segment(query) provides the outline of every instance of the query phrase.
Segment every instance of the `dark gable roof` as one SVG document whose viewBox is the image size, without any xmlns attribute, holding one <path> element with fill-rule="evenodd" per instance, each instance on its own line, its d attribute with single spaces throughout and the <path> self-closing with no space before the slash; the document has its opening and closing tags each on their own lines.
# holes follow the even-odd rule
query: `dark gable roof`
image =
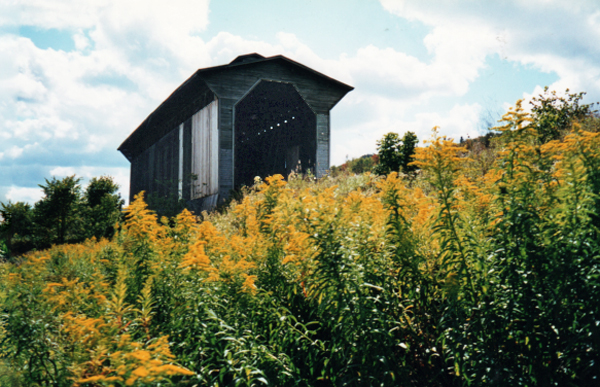
<svg viewBox="0 0 600 387">
<path fill-rule="evenodd" d="M 281 61 L 296 66 L 305 70 L 344 89 L 348 92 L 354 89 L 353 87 L 328 76 L 300 63 L 286 57 L 282 55 L 278 55 L 269 57 L 265 57 L 257 53 L 253 53 L 236 57 L 233 61 L 228 64 L 201 69 L 200 69 L 193 75 L 209 72 L 213 72 L 245 65 L 262 62 Z"/>
<path fill-rule="evenodd" d="M 253 54 L 248 54 L 239 56 L 229 63 L 229 66 L 236 64 L 247 63 L 253 61 L 251 62 L 257 61 L 263 59 L 265 59 L 265 57 L 257 53 L 251 53 Z"/>
<path fill-rule="evenodd" d="M 205 77 L 223 72 L 228 70 L 232 70 L 259 63 L 270 62 L 279 62 L 297 67 L 326 82 L 332 87 L 342 91 L 342 95 L 354 89 L 346 84 L 281 55 L 265 57 L 257 53 L 252 53 L 236 57 L 230 64 L 199 69 L 173 92 L 165 101 L 160 104 L 118 148 L 130 162 L 138 155 L 172 130 L 179 124 L 185 121 L 202 108 L 207 105 L 218 96 L 205 82 Z"/>
</svg>

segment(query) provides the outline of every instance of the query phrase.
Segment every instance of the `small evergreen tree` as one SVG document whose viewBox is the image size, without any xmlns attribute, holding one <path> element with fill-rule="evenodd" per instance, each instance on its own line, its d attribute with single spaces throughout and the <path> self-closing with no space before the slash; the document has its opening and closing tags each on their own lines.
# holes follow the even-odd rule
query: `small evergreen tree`
<svg viewBox="0 0 600 387">
<path fill-rule="evenodd" d="M 411 132 L 406 132 L 402 139 L 397 133 L 391 132 L 385 135 L 381 140 L 377 141 L 377 146 L 379 162 L 374 168 L 374 173 L 381 175 L 386 175 L 392 172 L 396 172 L 401 171 L 406 174 L 410 174 L 415 172 L 417 167 L 413 165 L 409 165 L 412 161 L 418 139 L 415 133 Z"/>
<path fill-rule="evenodd" d="M 400 150 L 400 166 L 402 170 L 405 174 L 412 174 L 417 170 L 417 166 L 409 164 L 413 161 L 413 156 L 415 153 L 415 149 L 418 143 L 418 139 L 415 133 L 409 131 L 405 133 L 404 137 L 402 139 L 402 146 Z"/>
<path fill-rule="evenodd" d="M 391 132 L 384 135 L 382 139 L 377 141 L 377 150 L 379 158 L 379 163 L 374 167 L 374 172 L 380 175 L 386 175 L 394 171 L 399 171 L 401 163 L 400 153 L 402 145 L 401 140 L 398 134 L 393 132 Z"/>
</svg>

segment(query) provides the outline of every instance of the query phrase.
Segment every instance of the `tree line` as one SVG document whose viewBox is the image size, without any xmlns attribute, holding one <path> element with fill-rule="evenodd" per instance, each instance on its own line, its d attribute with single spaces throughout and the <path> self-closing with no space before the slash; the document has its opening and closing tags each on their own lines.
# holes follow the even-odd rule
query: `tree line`
<svg viewBox="0 0 600 387">
<path fill-rule="evenodd" d="M 115 224 L 120 220 L 124 201 L 117 192 L 119 187 L 110 176 L 94 177 L 84 190 L 80 184 L 82 179 L 72 175 L 58 180 L 55 176 L 51 180 L 45 179 L 45 184 L 39 185 L 43 192 L 43 197 L 33 205 L 22 201 L 0 203 L 0 249 L 5 257 L 21 255 L 29 251 L 45 249 L 56 244 L 77 243 L 89 238 L 111 238 L 115 232 Z"/>
<path fill-rule="evenodd" d="M 92 237 L 101 238 L 111 238 L 115 231 L 114 226 L 122 215 L 123 200 L 117 193 L 119 187 L 110 176 L 93 178 L 85 189 L 80 186 L 81 178 L 71 176 L 61 179 L 45 180 L 46 185 L 39 185 L 45 196 L 33 205 L 23 202 L 0 203 L 0 257 L 20 255 L 32 250 L 47 248 L 54 244 L 76 243 Z M 532 99 L 530 124 L 536 131 L 537 140 L 542 144 L 561 139 L 571 128 L 572 122 L 578 122 L 593 132 L 599 124 L 592 104 L 582 104 L 584 93 L 569 93 L 568 88 L 562 96 L 546 87 L 544 93 Z M 330 172 L 334 176 L 347 172 L 359 174 L 369 172 L 379 175 L 387 175 L 392 172 L 400 172 L 412 180 L 420 167 L 412 163 L 419 141 L 415 132 L 408 131 L 401 137 L 398 133 L 389 132 L 376 142 L 378 153 L 348 160 L 340 166 L 332 166 Z M 473 151 L 473 155 L 485 174 L 493 162 L 494 154 L 490 149 L 493 139 L 499 135 L 498 131 L 491 130 L 483 136 L 465 140 L 461 136 L 460 143 L 469 151 Z M 186 206 L 182 201 L 159 197 L 150 193 L 147 199 L 150 206 L 160 215 L 174 216 Z"/>
</svg>

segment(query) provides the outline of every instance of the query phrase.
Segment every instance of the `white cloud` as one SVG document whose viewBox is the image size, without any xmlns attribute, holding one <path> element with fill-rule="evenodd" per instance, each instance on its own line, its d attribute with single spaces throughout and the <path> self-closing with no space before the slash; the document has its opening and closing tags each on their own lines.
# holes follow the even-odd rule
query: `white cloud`
<svg viewBox="0 0 600 387">
<path fill-rule="evenodd" d="M 351 159 L 367 154 L 376 153 L 376 141 L 381 139 L 387 132 L 395 132 L 401 135 L 409 131 L 415 133 L 420 141 L 427 139 L 431 136 L 431 129 L 436 126 L 440 126 L 440 132 L 458 141 L 460 137 L 467 138 L 473 138 L 483 134 L 478 126 L 483 108 L 478 103 L 468 104 L 456 104 L 449 111 L 417 113 L 413 117 L 396 108 L 403 103 L 393 100 L 380 98 L 374 103 L 378 108 L 377 116 L 344 128 L 335 125 L 332 134 L 332 165 L 341 165 L 347 158 Z M 337 111 L 333 118 L 338 114 L 344 114 Z"/>
<path fill-rule="evenodd" d="M 51 175 L 52 176 L 59 177 L 63 177 L 70 176 L 75 174 L 75 169 L 72 167 L 57 167 L 49 171 Z"/>
<path fill-rule="evenodd" d="M 5 154 L 9 157 L 13 159 L 15 159 L 22 155 L 24 148 L 20 148 L 16 146 L 14 146 L 5 152 L 3 153 Z"/>
<path fill-rule="evenodd" d="M 390 12 L 401 17 L 422 22 L 433 27 L 433 32 L 424 39 L 428 49 L 440 59 L 449 64 L 447 70 L 464 72 L 464 79 L 473 80 L 473 70 L 478 69 L 488 55 L 495 53 L 506 60 L 534 67 L 544 72 L 557 74 L 560 79 L 553 87 L 559 89 L 564 87 L 588 91 L 596 98 L 600 98 L 600 47 L 596 43 L 600 38 L 600 14 L 597 1 L 583 0 L 566 2 L 558 0 L 515 0 L 504 2 L 487 2 L 428 0 L 415 2 L 402 0 L 380 0 L 381 4 Z"/>
<path fill-rule="evenodd" d="M 594 0 L 582 1 L 511 0 L 504 2 L 433 0 L 414 1 L 380 0 L 385 9 L 398 17 L 421 22 L 430 28 L 422 43 L 430 55 L 427 59 L 419 58 L 392 48 L 367 45 L 333 59 L 324 59 L 302 40 L 302 34 L 279 32 L 269 42 L 221 31 L 205 41 L 199 35 L 209 24 L 208 0 L 176 0 L 168 2 L 156 0 L 44 0 L 0 2 L 0 26 L 30 26 L 68 31 L 72 35 L 74 50 L 69 52 L 37 48 L 31 40 L 6 33 L 0 36 L 0 134 L 0 158 L 5 169 L 18 162 L 37 174 L 63 176 L 74 174 L 87 178 L 110 173 L 121 185 L 124 198 L 128 187 L 128 163 L 115 149 L 139 123 L 182 82 L 198 68 L 228 63 L 238 55 L 255 51 L 266 56 L 281 54 L 356 87 L 332 112 L 332 163 L 339 164 L 346 158 L 375 152 L 375 141 L 390 131 L 403 132 L 411 130 L 422 139 L 429 137 L 431 127 L 439 125 L 443 133 L 456 138 L 476 135 L 482 108 L 479 104 L 454 101 L 466 95 L 486 64 L 486 59 L 495 54 L 504 60 L 557 75 L 559 80 L 552 86 L 559 90 L 588 91 L 591 99 L 600 101 L 600 47 L 594 43 L 600 39 L 600 12 Z M 542 89 L 524 90 L 524 97 L 535 95 Z M 446 98 L 446 109 L 433 104 L 441 98 Z M 15 188 L 9 188 L 10 195 L 19 195 Z"/>
<path fill-rule="evenodd" d="M 93 24 L 98 12 L 101 7 L 108 3 L 102 0 L 90 0 L 83 2 L 75 0 L 70 1 L 60 0 L 46 0 L 42 1 L 34 0 L 20 0 L 18 1 L 3 1 L 0 5 L 0 24 L 17 26 L 24 25 L 38 26 L 44 28 L 88 27 Z"/>
<path fill-rule="evenodd" d="M 83 9 L 77 5 L 66 10 L 62 1 L 51 1 L 39 9 L 32 2 L 24 4 L 26 16 L 18 22 L 45 27 L 73 29 L 75 52 L 40 50 L 25 38 L 3 38 L 5 52 L 0 45 L 0 56 L 15 58 L 0 81 L 7 83 L 3 98 L 22 100 L 0 111 L 12 140 L 12 145 L 23 148 L 27 142 L 38 141 L 36 152 L 47 148 L 46 153 L 68 155 L 65 163 L 57 163 L 59 168 L 67 168 L 86 153 L 112 152 L 120 143 L 174 88 L 197 68 L 226 63 L 238 55 L 250 52 L 258 52 L 265 56 L 282 54 L 356 87 L 335 110 L 344 109 L 355 122 L 342 128 L 345 134 L 337 142 L 352 155 L 361 150 L 372 151 L 376 140 L 390 130 L 401 131 L 402 123 L 410 121 L 405 115 L 415 106 L 423 106 L 431 97 L 441 95 L 454 96 L 464 94 L 483 63 L 477 53 L 488 50 L 490 38 L 482 39 L 487 34 L 479 33 L 476 39 L 469 35 L 469 29 L 447 31 L 437 28 L 426 38 L 425 45 L 436 55 L 429 63 L 390 48 L 381 48 L 371 45 L 358 49 L 355 54 L 342 56 L 336 60 L 324 60 L 294 34 L 287 32 L 278 33 L 273 43 L 250 39 L 221 31 L 206 43 L 194 34 L 208 25 L 208 2 L 196 2 L 184 12 L 180 11 L 184 0 L 168 6 L 163 3 L 130 1 L 120 2 L 96 1 Z M 454 50 L 443 42 L 446 33 L 453 33 L 457 41 L 467 40 L 470 44 L 459 44 Z M 334 146 L 334 161 L 341 153 Z M 65 171 L 48 167 L 49 172 Z M 120 165 L 127 165 L 123 158 Z"/>
<path fill-rule="evenodd" d="M 32 204 L 40 200 L 43 196 L 43 192 L 40 188 L 14 187 L 14 186 L 9 188 L 5 196 L 6 200 L 9 200 L 13 202 L 19 202 L 17 201 L 26 202 Z"/>
<path fill-rule="evenodd" d="M 78 32 L 73 35 L 73 38 L 76 50 L 81 51 L 85 50 L 86 49 L 91 46 L 91 42 L 90 41 L 80 29 Z"/>
<path fill-rule="evenodd" d="M 75 173 L 88 179 L 93 175 L 111 174 L 119 182 L 124 198 L 128 195 L 128 162 L 115 150 L 125 137 L 165 98 L 200 65 L 211 65 L 203 40 L 194 35 L 208 25 L 208 1 L 94 1 L 24 1 L 18 3 L 0 2 L 0 26 L 33 26 L 41 29 L 54 28 L 72 33 L 75 49 L 69 52 L 37 48 L 30 39 L 0 32 L 0 115 L 0 156 L 3 162 L 2 171 L 19 170 L 32 176 L 8 175 L 1 190 L 12 199 L 29 200 L 31 192 L 9 185 L 18 181 L 22 184 L 37 179 L 34 184 L 43 182 L 43 177 Z"/>
<path fill-rule="evenodd" d="M 20 0 L 18 1 L 3 1 L 0 5 L 0 25 L 10 25 L 15 26 L 28 25 L 46 29 L 53 28 L 57 29 L 78 28 L 86 29 L 98 26 L 103 18 L 105 23 L 119 26 L 121 30 L 137 27 L 144 31 L 152 30 L 154 35 L 163 35 L 180 37 L 184 35 L 202 30 L 208 25 L 208 0 L 172 0 L 168 2 L 160 0 L 88 0 L 84 1 L 74 0 Z"/>
<path fill-rule="evenodd" d="M 415 128 L 432 128 L 438 125 L 441 133 L 446 133 L 457 142 L 461 137 L 465 138 L 474 138 L 482 135 L 478 127 L 482 108 L 478 103 L 473 104 L 455 105 L 448 114 L 442 115 L 438 113 L 422 113 L 416 115 L 416 120 L 414 124 Z M 431 133 L 430 131 L 427 135 L 419 136 L 422 140 L 427 139 Z"/>
</svg>

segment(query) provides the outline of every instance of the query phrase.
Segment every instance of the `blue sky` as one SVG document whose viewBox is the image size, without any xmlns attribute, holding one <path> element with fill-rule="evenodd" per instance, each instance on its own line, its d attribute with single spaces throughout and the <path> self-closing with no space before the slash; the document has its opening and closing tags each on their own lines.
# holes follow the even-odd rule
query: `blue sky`
<svg viewBox="0 0 600 387">
<path fill-rule="evenodd" d="M 223 0 L 219 1 L 159 0 L 22 0 L 18 2 L 0 0 L 0 201 L 26 201 L 33 203 L 42 196 L 38 185 L 48 178 L 76 174 L 86 181 L 95 176 L 111 175 L 121 184 L 123 197 L 128 197 L 129 163 L 116 149 L 150 112 L 198 68 L 228 63 L 239 55 L 254 52 L 267 56 L 281 54 L 356 87 L 332 111 L 332 164 L 341 164 L 347 159 L 375 152 L 377 140 L 390 131 L 402 133 L 409 130 L 426 140 L 433 126 L 440 126 L 440 132 L 456 139 L 484 134 L 488 123 L 499 118 L 517 99 L 535 97 L 546 85 L 558 91 L 587 91 L 587 102 L 600 101 L 600 9 L 597 0 L 510 0 L 497 2 L 437 0 Z"/>
</svg>

